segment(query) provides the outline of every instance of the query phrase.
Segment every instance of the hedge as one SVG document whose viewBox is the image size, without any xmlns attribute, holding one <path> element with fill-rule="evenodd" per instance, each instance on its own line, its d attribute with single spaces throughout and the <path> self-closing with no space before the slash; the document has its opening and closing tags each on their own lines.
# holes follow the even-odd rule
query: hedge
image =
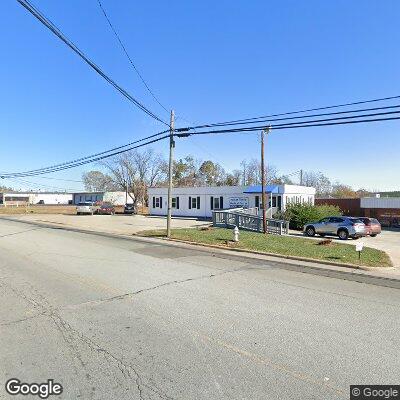
<svg viewBox="0 0 400 400">
<path fill-rule="evenodd" d="M 284 212 L 279 212 L 274 215 L 274 218 L 283 219 L 289 221 L 289 225 L 291 229 L 302 230 L 305 224 L 313 221 L 317 221 L 325 217 L 332 216 L 338 216 L 343 215 L 339 207 L 331 205 L 317 205 L 303 204 L 297 203 L 299 204 L 289 204 Z"/>
</svg>

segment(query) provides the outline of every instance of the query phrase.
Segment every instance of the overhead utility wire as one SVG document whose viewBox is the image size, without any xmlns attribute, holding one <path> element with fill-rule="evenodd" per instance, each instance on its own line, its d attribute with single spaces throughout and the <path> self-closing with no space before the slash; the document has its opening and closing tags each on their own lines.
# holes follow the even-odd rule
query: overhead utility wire
<svg viewBox="0 0 400 400">
<path fill-rule="evenodd" d="M 81 180 L 65 179 L 56 177 L 50 177 L 38 176 L 38 178 L 50 180 L 54 180 L 59 181 L 70 182 L 83 183 L 85 183 Z"/>
<path fill-rule="evenodd" d="M 297 125 L 309 123 L 314 123 L 330 121 L 344 120 L 348 120 L 360 118 L 365 117 L 372 117 L 377 116 L 388 115 L 399 114 L 400 112 L 400 111 L 391 111 L 389 112 L 376 113 L 366 114 L 362 114 L 351 116 L 341 117 L 329 118 L 306 121 L 293 122 L 278 124 L 273 125 L 275 129 L 278 127 Z"/>
<path fill-rule="evenodd" d="M 386 118 L 380 118 L 368 119 L 348 121 L 336 122 L 320 123 L 308 124 L 293 126 L 283 126 L 274 128 L 275 130 L 288 129 L 296 128 L 311 127 L 331 126 L 338 125 L 353 124 L 362 123 L 377 122 L 386 121 L 399 120 L 400 118 L 400 117 L 388 117 Z"/>
<path fill-rule="evenodd" d="M 360 109 L 343 111 L 328 113 L 311 114 L 299 116 L 282 118 L 275 118 L 246 122 L 239 122 L 224 124 L 211 124 L 207 125 L 197 126 L 186 128 L 181 128 L 177 129 L 178 131 L 191 130 L 210 127 L 227 126 L 245 125 L 266 122 L 282 121 L 300 119 L 322 116 L 338 115 L 355 113 L 360 112 L 372 111 L 389 109 L 400 108 L 400 105 L 394 105 L 390 106 Z"/>
<path fill-rule="evenodd" d="M 40 184 L 22 179 L 18 178 L 8 178 L 12 181 L 16 182 L 20 182 L 28 185 L 31 186 L 41 187 L 48 190 L 49 189 L 56 189 L 66 191 L 74 191 L 78 189 L 76 189 L 66 188 L 57 186 L 47 185 Z"/>
<path fill-rule="evenodd" d="M 162 136 L 138 145 L 134 146 L 108 154 L 86 160 L 72 164 L 70 164 L 51 169 L 45 169 L 41 171 L 33 172 L 23 172 L 11 174 L 3 174 L 0 178 L 4 179 L 9 178 L 15 178 L 40 175 L 77 167 L 83 165 L 102 160 L 116 155 L 122 154 L 122 153 L 154 143 L 170 137 L 169 133 L 168 135 Z"/>
<path fill-rule="evenodd" d="M 71 41 L 49 20 L 40 12 L 27 0 L 16 0 L 25 8 L 69 47 L 77 54 L 91 67 L 110 84 L 126 98 L 130 101 L 136 106 L 148 115 L 158 121 L 168 126 L 170 125 L 152 112 L 120 86 L 111 78 L 107 75 L 93 62 Z"/>
<path fill-rule="evenodd" d="M 147 90 L 153 98 L 165 111 L 169 113 L 169 111 L 159 100 L 146 82 L 136 66 L 133 61 L 129 54 L 118 33 L 114 27 L 103 6 L 100 0 L 97 0 L 97 1 L 102 12 L 109 25 L 121 47 L 127 58 Z"/>
<path fill-rule="evenodd" d="M 212 123 L 201 126 L 196 126 L 192 128 L 208 127 L 213 126 L 225 125 L 233 123 L 250 121 L 269 118 L 282 116 L 289 115 L 299 114 L 301 113 L 317 111 L 329 109 L 338 108 L 354 105 L 364 104 L 383 101 L 391 100 L 400 98 L 400 95 L 394 96 L 374 99 L 354 102 L 322 107 L 299 110 L 290 112 L 280 113 L 242 119 L 233 120 L 222 122 Z"/>
<path fill-rule="evenodd" d="M 400 117 L 389 117 L 387 118 L 381 118 L 347 121 L 338 122 L 318 123 L 312 123 L 312 121 L 305 122 L 294 126 L 289 126 L 285 125 L 276 127 L 272 125 L 271 128 L 273 130 L 290 129 L 294 128 L 313 127 L 325 126 L 342 125 L 349 124 L 364 123 L 386 121 L 399 120 Z M 198 135 L 215 134 L 224 133 L 247 132 L 258 131 L 267 127 L 265 126 L 261 127 L 255 127 L 249 128 L 217 130 L 211 131 L 206 131 L 191 133 L 178 133 L 174 136 L 182 137 L 186 137 L 194 135 Z"/>
<path fill-rule="evenodd" d="M 169 132 L 169 130 L 165 130 L 146 137 L 129 143 L 124 145 L 119 146 L 102 152 L 90 155 L 77 159 L 58 164 L 51 166 L 23 172 L 24 173 L 33 173 L 43 171 L 60 167 L 82 161 L 99 156 L 118 150 L 125 148 L 144 141 L 161 135 L 165 133 Z M 0 176 L 14 175 L 19 173 L 5 173 Z"/>
</svg>

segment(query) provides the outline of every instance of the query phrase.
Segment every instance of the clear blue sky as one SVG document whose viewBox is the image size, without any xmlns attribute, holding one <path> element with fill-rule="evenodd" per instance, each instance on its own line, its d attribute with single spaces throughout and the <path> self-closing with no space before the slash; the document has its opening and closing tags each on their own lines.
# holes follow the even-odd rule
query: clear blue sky
<svg viewBox="0 0 400 400">
<path fill-rule="evenodd" d="M 322 1 L 152 1 L 144 2 L 103 0 L 103 4 L 141 72 L 161 101 L 191 122 L 213 122 L 400 94 L 400 29 L 400 2 L 396 0 L 378 1 L 361 0 L 328 2 Z M 162 126 L 137 110 L 14 0 L 1 3 L 0 43 L 2 54 L 0 69 L 1 88 L 0 105 L 0 171 L 18 171 L 50 165 L 109 148 L 161 130 Z M 358 187 L 383 190 L 400 189 L 399 175 L 400 167 L 400 121 L 375 124 L 294 130 L 274 132 L 269 136 L 266 153 L 268 160 L 284 174 L 300 169 L 321 171 L 331 178 Z M 118 82 L 158 114 L 169 117 L 151 98 L 121 51 L 95 0 L 31 0 L 34 4 L 89 56 Z M 227 169 L 237 168 L 243 158 L 259 157 L 259 146 L 255 133 L 183 139 L 177 140 L 177 158 L 190 154 L 203 159 L 213 158 Z M 83 171 L 93 167 L 49 175 L 79 180 Z M 69 188 L 79 188 L 80 184 L 60 182 L 31 178 L 32 181 Z M 154 147 L 166 154 L 167 142 Z M 177 126 L 188 125 L 178 118 Z"/>
</svg>

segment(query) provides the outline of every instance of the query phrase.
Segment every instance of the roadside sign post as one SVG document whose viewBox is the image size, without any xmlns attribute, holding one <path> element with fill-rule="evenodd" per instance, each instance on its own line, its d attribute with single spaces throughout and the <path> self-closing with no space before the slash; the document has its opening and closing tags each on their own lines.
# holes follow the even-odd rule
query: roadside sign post
<svg viewBox="0 0 400 400">
<path fill-rule="evenodd" d="M 364 243 L 361 241 L 356 244 L 356 250 L 358 253 L 358 260 L 360 264 L 361 261 L 361 253 L 363 249 Z"/>
</svg>

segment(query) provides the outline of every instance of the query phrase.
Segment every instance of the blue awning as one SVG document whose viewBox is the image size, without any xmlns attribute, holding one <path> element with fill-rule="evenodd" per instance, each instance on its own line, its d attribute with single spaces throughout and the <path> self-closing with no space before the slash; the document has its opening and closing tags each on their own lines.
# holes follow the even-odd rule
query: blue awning
<svg viewBox="0 0 400 400">
<path fill-rule="evenodd" d="M 260 185 L 256 185 L 252 186 L 248 186 L 244 191 L 245 194 L 255 194 L 262 193 L 262 186 Z M 281 193 L 279 185 L 268 185 L 264 188 L 264 192 L 266 193 L 273 194 L 277 194 Z"/>
</svg>

